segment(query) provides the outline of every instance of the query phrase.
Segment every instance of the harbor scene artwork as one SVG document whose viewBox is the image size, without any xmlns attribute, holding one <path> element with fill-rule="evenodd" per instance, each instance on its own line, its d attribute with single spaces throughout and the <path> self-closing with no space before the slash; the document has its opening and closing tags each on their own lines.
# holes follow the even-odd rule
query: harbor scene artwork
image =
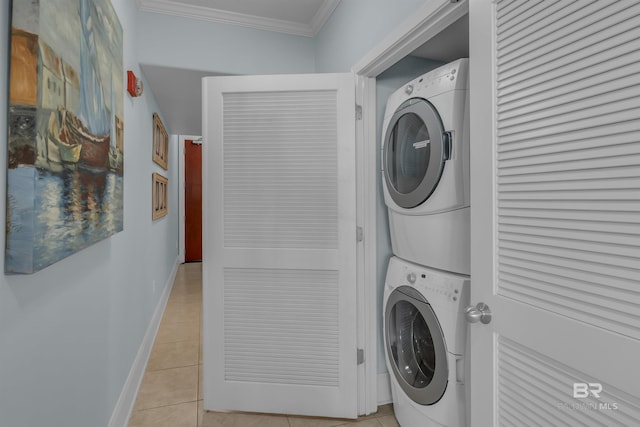
<svg viewBox="0 0 640 427">
<path fill-rule="evenodd" d="M 7 200 L 5 274 L 27 274 L 36 272 L 123 229 L 124 100 L 123 37 L 122 27 L 109 0 L 13 0 L 12 8 L 9 89 Z"/>
</svg>

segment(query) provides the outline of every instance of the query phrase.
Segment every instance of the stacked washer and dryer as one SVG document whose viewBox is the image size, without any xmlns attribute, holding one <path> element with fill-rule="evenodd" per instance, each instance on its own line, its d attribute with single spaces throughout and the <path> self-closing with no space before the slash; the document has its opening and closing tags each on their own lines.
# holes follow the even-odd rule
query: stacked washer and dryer
<svg viewBox="0 0 640 427">
<path fill-rule="evenodd" d="M 391 95 L 387 102 L 382 132 L 382 166 L 385 202 L 388 208 L 393 257 L 389 260 L 384 293 L 384 334 L 386 361 L 390 376 L 395 415 L 402 427 L 424 427 L 435 426 L 466 427 L 468 375 L 465 371 L 467 326 L 463 310 L 469 303 L 470 269 L 469 142 L 468 59 L 460 59 L 432 71 L 406 84 Z"/>
</svg>

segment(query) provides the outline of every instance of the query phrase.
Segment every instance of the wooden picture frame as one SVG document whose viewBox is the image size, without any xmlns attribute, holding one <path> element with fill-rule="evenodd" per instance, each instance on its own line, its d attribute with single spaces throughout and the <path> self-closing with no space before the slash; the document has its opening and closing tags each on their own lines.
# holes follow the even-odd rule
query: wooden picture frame
<svg viewBox="0 0 640 427">
<path fill-rule="evenodd" d="M 153 161 L 166 170 L 168 169 L 168 135 L 162 122 L 158 114 L 154 112 L 153 117 Z"/>
<path fill-rule="evenodd" d="M 152 219 L 156 220 L 167 215 L 168 199 L 168 179 L 165 177 L 158 173 L 153 173 L 152 178 Z"/>
</svg>

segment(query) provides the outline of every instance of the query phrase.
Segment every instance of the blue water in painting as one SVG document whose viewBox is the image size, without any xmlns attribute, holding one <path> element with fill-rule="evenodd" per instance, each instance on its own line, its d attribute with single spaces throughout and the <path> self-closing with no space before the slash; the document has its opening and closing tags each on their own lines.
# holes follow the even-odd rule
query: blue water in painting
<svg viewBox="0 0 640 427">
<path fill-rule="evenodd" d="M 123 177 L 111 172 L 103 172 L 99 173 L 83 170 L 55 172 L 23 166 L 13 169 L 8 169 L 9 196 L 8 200 L 7 249 L 5 261 L 5 271 L 9 273 L 37 271 L 114 234 L 123 229 Z"/>
</svg>

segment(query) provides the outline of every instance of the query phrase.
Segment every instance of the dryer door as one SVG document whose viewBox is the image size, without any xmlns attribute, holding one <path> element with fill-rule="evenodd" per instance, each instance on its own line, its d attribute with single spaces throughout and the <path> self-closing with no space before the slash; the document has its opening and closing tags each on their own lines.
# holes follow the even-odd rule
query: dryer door
<svg viewBox="0 0 640 427">
<path fill-rule="evenodd" d="M 402 208 L 413 208 L 424 202 L 436 188 L 441 177 L 445 162 L 450 157 L 450 142 L 437 110 L 426 100 L 419 98 L 414 98 L 403 103 L 392 117 L 386 132 L 384 142 L 384 173 L 388 191 L 395 202 Z"/>
<path fill-rule="evenodd" d="M 385 311 L 385 335 L 387 356 L 393 371 L 393 375 L 409 398 L 422 405 L 430 405 L 436 403 L 443 396 L 447 386 L 448 376 L 447 354 L 442 330 L 434 312 L 423 296 L 413 288 L 406 286 L 399 286 L 389 297 Z"/>
</svg>

